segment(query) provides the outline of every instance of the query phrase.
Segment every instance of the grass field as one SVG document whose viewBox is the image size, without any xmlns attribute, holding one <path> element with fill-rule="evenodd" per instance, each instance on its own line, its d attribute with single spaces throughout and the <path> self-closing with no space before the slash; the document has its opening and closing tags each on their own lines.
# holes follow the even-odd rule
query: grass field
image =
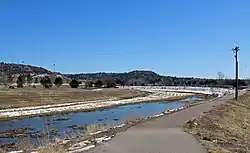
<svg viewBox="0 0 250 153">
<path fill-rule="evenodd" d="M 41 88 L 31 88 L 25 87 L 27 88 L 15 89 L 0 89 L 0 109 L 7 108 L 22 107 L 31 106 L 35 106 L 53 104 L 57 104 L 73 102 L 81 102 L 93 100 L 119 99 L 123 99 L 136 97 L 141 96 L 145 96 L 147 93 L 136 90 L 121 89 L 115 88 L 106 88 L 99 90 L 82 89 L 62 88 L 43 89 Z"/>
<path fill-rule="evenodd" d="M 215 153 L 249 153 L 250 151 L 250 96 L 250 92 L 248 92 L 241 96 L 238 101 L 233 100 L 227 101 L 224 105 L 216 107 L 212 110 L 197 118 L 193 120 L 187 122 L 184 127 L 185 127 L 186 131 L 193 135 L 207 148 L 208 152 Z"/>
</svg>

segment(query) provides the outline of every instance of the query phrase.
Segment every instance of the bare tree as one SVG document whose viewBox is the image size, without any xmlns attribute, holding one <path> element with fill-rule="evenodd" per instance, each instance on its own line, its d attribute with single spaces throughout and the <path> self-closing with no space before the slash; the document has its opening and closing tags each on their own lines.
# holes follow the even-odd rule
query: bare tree
<svg viewBox="0 0 250 153">
<path fill-rule="evenodd" d="M 219 72 L 217 73 L 218 77 L 219 80 L 223 80 L 225 77 L 225 75 L 221 72 Z"/>
<path fill-rule="evenodd" d="M 219 81 L 219 85 L 222 85 L 223 83 L 223 79 L 224 81 L 225 75 L 221 72 L 219 72 L 217 73 Z"/>
</svg>

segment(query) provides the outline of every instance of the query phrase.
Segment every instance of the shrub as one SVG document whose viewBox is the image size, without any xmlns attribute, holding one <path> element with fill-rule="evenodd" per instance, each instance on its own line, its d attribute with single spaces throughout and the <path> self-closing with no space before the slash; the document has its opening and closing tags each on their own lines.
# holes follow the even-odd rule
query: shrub
<svg viewBox="0 0 250 153">
<path fill-rule="evenodd" d="M 91 81 L 86 81 L 85 84 L 85 88 L 92 88 L 94 83 Z"/>
<path fill-rule="evenodd" d="M 9 89 L 15 89 L 15 87 L 11 85 L 10 84 Z"/>
<path fill-rule="evenodd" d="M 94 82 L 95 87 L 100 88 L 102 87 L 103 83 L 99 78 L 98 80 Z"/>
<path fill-rule="evenodd" d="M 30 86 L 31 82 L 32 84 L 33 78 L 29 73 L 27 76 L 27 82 Z"/>
<path fill-rule="evenodd" d="M 38 78 L 37 76 L 34 81 L 34 83 L 39 83 Z"/>
<path fill-rule="evenodd" d="M 60 87 L 63 83 L 63 81 L 61 77 L 57 77 L 54 82 L 54 84 L 58 87 Z"/>
<path fill-rule="evenodd" d="M 48 88 L 52 87 L 53 84 L 52 83 L 51 78 L 50 80 L 49 76 L 47 76 L 43 77 L 40 81 L 40 82 L 43 86 L 44 88 Z"/>
<path fill-rule="evenodd" d="M 25 77 L 23 75 L 19 75 L 19 76 L 16 82 L 17 84 L 17 88 L 23 88 L 23 84 L 25 83 Z"/>
<path fill-rule="evenodd" d="M 103 80 L 105 87 L 110 88 L 116 87 L 116 83 L 114 78 L 112 76 L 108 76 L 103 79 Z"/>
<path fill-rule="evenodd" d="M 7 82 L 8 82 L 10 86 L 13 82 L 13 78 L 14 79 L 12 75 L 10 74 L 8 74 Z"/>
<path fill-rule="evenodd" d="M 78 81 L 74 79 L 75 80 L 73 80 L 68 84 L 72 87 L 70 88 L 78 88 L 79 86 L 79 82 Z"/>
</svg>

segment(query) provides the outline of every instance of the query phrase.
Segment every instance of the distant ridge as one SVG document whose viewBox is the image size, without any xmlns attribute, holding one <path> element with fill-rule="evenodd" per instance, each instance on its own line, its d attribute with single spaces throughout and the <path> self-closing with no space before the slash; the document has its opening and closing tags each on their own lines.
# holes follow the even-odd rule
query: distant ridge
<svg viewBox="0 0 250 153">
<path fill-rule="evenodd" d="M 0 72 L 3 72 L 7 74 L 17 75 L 18 74 L 26 74 L 31 73 L 37 75 L 46 74 L 50 74 L 54 73 L 44 68 L 30 65 L 19 64 L 11 63 L 2 63 L 4 62 L 0 63 Z"/>
<path fill-rule="evenodd" d="M 56 72 L 56 74 L 60 74 L 64 79 L 75 79 L 85 81 L 95 81 L 99 79 L 101 80 L 109 78 L 109 79 L 113 79 L 117 84 L 122 85 L 132 85 L 136 86 L 147 85 L 165 85 L 184 86 L 215 86 L 230 87 L 234 86 L 234 80 L 228 79 L 221 80 L 215 79 L 198 78 L 190 77 L 180 77 L 166 76 L 160 75 L 152 71 L 140 70 L 133 70 L 135 71 L 120 73 L 107 73 L 103 72 L 97 73 L 91 73 L 69 74 L 62 74 L 58 72 Z M 17 64 L 13 63 L 0 63 L 0 72 L 4 72 L 5 73 L 0 73 L 6 75 L 10 74 L 14 75 L 23 74 L 28 74 L 28 73 L 36 75 L 53 75 L 55 74 L 51 71 L 44 68 L 30 65 Z M 245 86 L 247 81 L 240 80 L 240 85 Z"/>
</svg>

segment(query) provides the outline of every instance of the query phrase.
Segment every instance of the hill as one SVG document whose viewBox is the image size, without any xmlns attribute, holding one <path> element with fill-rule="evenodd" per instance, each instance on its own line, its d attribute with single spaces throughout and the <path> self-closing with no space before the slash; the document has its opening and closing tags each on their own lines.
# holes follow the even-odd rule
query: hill
<svg viewBox="0 0 250 153">
<path fill-rule="evenodd" d="M 138 70 L 129 72 L 121 73 L 105 73 L 77 74 L 64 74 L 69 78 L 73 79 L 86 80 L 90 80 L 94 81 L 98 79 L 102 80 L 106 78 L 113 78 L 117 84 L 124 85 L 135 85 L 133 86 L 153 85 L 182 86 L 211 86 L 226 85 L 233 86 L 234 82 L 233 80 L 227 80 L 207 79 L 200 78 L 186 77 L 181 77 L 163 76 L 151 71 L 141 71 Z"/>
<path fill-rule="evenodd" d="M 56 74 L 60 74 L 68 83 L 70 79 L 75 79 L 83 81 L 87 81 L 106 80 L 113 80 L 116 84 L 123 85 L 150 85 L 161 85 L 190 86 L 219 86 L 230 87 L 234 86 L 234 80 L 228 79 L 207 79 L 201 78 L 185 77 L 181 77 L 163 76 L 151 71 L 136 70 L 135 71 L 120 73 L 92 73 L 70 74 L 62 74 L 57 72 Z M 44 68 L 30 65 L 17 64 L 13 63 L 0 63 L 0 68 L 1 76 L 6 76 L 9 74 L 15 75 L 22 74 L 45 75 L 46 74 L 54 77 L 54 73 Z M 246 86 L 249 81 L 244 80 L 240 80 L 239 83 L 242 86 Z"/>
<path fill-rule="evenodd" d="M 162 80 L 163 76 L 161 76 L 151 71 L 130 71 L 132 72 L 118 73 L 101 73 L 79 74 L 64 74 L 68 77 L 72 79 L 91 80 L 95 80 L 99 79 L 101 80 L 108 77 L 111 77 L 116 79 L 116 81 L 122 81 L 123 83 L 128 85 L 129 84 L 139 85 L 143 83 L 146 84 L 154 84 Z"/>
<path fill-rule="evenodd" d="M 32 74 L 37 75 L 46 74 L 50 74 L 54 73 L 44 68 L 40 67 L 33 66 L 31 65 L 27 65 L 11 63 L 2 63 L 4 62 L 0 63 L 0 72 L 4 72 L 6 74 L 10 74 L 14 75 L 21 74 Z"/>
</svg>

